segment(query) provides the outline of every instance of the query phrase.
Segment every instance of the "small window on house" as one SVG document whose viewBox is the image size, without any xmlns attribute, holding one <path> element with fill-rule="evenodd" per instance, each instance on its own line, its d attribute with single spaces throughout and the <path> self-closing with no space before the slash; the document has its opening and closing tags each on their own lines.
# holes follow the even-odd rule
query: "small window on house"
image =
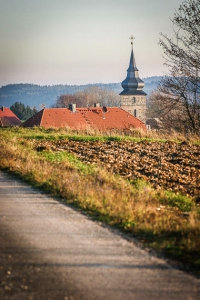
<svg viewBox="0 0 200 300">
<path fill-rule="evenodd" d="M 137 111 L 138 110 L 134 109 L 134 117 L 137 117 Z"/>
</svg>

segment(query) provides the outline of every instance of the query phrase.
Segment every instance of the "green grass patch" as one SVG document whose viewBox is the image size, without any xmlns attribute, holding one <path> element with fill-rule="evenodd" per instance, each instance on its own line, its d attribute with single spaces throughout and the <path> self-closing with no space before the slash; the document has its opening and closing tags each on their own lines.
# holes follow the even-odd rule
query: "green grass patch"
<svg viewBox="0 0 200 300">
<path fill-rule="evenodd" d="M 57 129 L 51 128 L 47 129 L 40 127 L 27 128 L 19 127 L 11 128 L 2 128 L 0 129 L 8 134 L 8 132 L 13 136 L 17 136 L 29 139 L 47 140 L 49 141 L 64 140 L 81 141 L 86 142 L 99 141 L 103 142 L 114 141 L 146 142 L 159 142 L 164 143 L 168 141 L 172 141 L 178 143 L 180 143 L 185 140 L 189 141 L 194 144 L 200 144 L 200 140 L 199 137 L 193 137 L 191 136 L 189 140 L 183 136 L 177 137 L 177 134 L 173 135 L 172 133 L 166 134 L 165 135 L 148 131 L 143 132 L 136 130 L 127 133 L 121 132 L 114 132 L 116 131 L 98 133 L 94 131 L 81 131 L 66 129 Z"/>
<path fill-rule="evenodd" d="M 26 128 L 18 127 L 13 128 L 1 128 L 1 132 L 12 137 L 17 136 L 22 138 L 49 141 L 65 140 L 89 142 L 94 142 L 99 141 L 103 142 L 116 141 L 121 142 L 125 141 L 140 142 L 144 141 L 149 142 L 166 142 L 168 139 L 164 139 L 151 137 L 133 136 L 121 133 L 121 135 L 114 132 L 112 133 L 104 133 L 100 134 L 92 133 L 79 132 L 70 130 L 46 129 L 41 127 Z"/>
<path fill-rule="evenodd" d="M 168 191 L 163 191 L 162 193 L 158 193 L 158 197 L 161 204 L 166 205 L 172 206 L 173 207 L 177 207 L 180 211 L 185 212 L 190 212 L 194 203 L 194 201 L 190 198 L 186 196 L 180 194 L 176 194 L 172 192 Z"/>
<path fill-rule="evenodd" d="M 66 161 L 68 161 L 72 167 L 80 172 L 80 173 L 85 174 L 92 174 L 94 171 L 94 167 L 91 165 L 85 164 L 79 160 L 76 156 L 70 153 L 64 151 L 62 152 L 58 152 L 46 151 L 47 150 L 39 152 L 39 155 L 43 157 L 47 160 L 53 163 L 60 163 Z"/>
</svg>

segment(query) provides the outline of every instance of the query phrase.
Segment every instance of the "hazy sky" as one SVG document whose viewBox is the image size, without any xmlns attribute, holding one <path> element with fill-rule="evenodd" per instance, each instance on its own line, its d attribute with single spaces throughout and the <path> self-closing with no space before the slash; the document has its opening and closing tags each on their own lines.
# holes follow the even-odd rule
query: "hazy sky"
<svg viewBox="0 0 200 300">
<path fill-rule="evenodd" d="M 167 70 L 163 65 L 162 49 L 158 44 L 161 32 L 173 36 L 172 24 L 170 19 L 183 0 L 64 0 L 0 0 L 0 86 L 12 83 L 34 83 L 42 85 L 61 84 L 75 84 L 120 82 L 125 79 L 129 61 L 131 47 L 129 37 L 134 35 L 134 51 L 139 74 L 141 78 L 166 74 Z"/>
</svg>

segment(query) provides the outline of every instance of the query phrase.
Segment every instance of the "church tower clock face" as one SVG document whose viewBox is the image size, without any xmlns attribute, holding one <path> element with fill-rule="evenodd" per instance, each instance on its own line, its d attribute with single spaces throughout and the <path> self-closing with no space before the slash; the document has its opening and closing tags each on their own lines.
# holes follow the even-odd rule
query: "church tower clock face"
<svg viewBox="0 0 200 300">
<path fill-rule="evenodd" d="M 146 121 L 146 93 L 142 90 L 144 86 L 144 82 L 139 78 L 139 72 L 137 68 L 133 51 L 133 36 L 131 36 L 131 53 L 129 66 L 127 70 L 127 75 L 126 79 L 121 83 L 123 90 L 120 94 L 120 100 L 121 108 L 125 110 L 133 115 L 137 118 L 144 122 Z"/>
</svg>

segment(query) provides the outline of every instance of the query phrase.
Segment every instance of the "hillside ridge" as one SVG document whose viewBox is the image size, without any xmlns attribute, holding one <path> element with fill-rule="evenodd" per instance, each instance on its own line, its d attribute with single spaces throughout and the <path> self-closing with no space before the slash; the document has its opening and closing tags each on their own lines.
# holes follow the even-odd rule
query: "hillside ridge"
<svg viewBox="0 0 200 300">
<path fill-rule="evenodd" d="M 19 84 L 11 84 L 4 86 L 0 87 L 0 106 L 4 106 L 9 107 L 16 102 L 20 102 L 31 107 L 35 107 L 40 110 L 44 105 L 44 103 L 46 107 L 51 107 L 56 101 L 58 97 L 62 94 L 73 94 L 79 91 L 82 91 L 91 87 L 95 86 L 102 89 L 112 90 L 119 94 L 122 90 L 121 83 L 99 83 L 80 85 L 45 85 L 43 86 L 35 84 L 25 83 L 21 83 Z M 144 91 L 148 94 L 150 94 L 152 90 L 157 87 L 158 83 L 162 77 L 160 76 L 151 76 L 153 77 L 142 78 L 145 83 Z"/>
</svg>

